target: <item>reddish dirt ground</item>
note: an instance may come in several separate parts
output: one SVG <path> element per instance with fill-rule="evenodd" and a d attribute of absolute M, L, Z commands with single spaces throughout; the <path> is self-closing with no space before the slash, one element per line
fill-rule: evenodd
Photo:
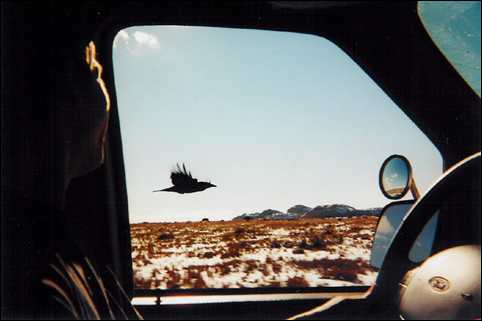
<path fill-rule="evenodd" d="M 133 267 L 136 288 L 152 289 L 201 288 L 291 287 L 366 285 L 372 284 L 376 276 L 376 272 L 369 264 L 370 253 L 374 232 L 378 218 L 374 216 L 362 216 L 364 217 L 315 219 L 280 221 L 271 220 L 167 223 L 144 223 L 131 225 Z"/>

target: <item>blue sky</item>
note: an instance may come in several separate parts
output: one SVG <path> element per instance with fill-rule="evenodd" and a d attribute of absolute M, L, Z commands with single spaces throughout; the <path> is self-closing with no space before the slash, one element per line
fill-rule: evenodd
<path fill-rule="evenodd" d="M 172 26 L 140 26 L 123 29 L 115 38 L 113 54 L 115 79 L 125 159 L 130 218 L 132 222 L 148 222 L 198 220 L 207 217 L 212 220 L 229 219 L 242 213 L 259 211 L 270 208 L 283 211 L 296 204 L 311 206 L 335 203 L 343 203 L 359 208 L 382 206 L 388 203 L 378 188 L 378 171 L 384 160 L 392 154 L 404 154 L 412 163 L 417 183 L 423 192 L 442 173 L 442 161 L 439 153 L 429 140 L 349 57 L 327 40 L 316 36 L 281 32 L 219 28 Z M 153 189 L 171 187 L 169 172 L 177 162 L 185 162 L 196 178 L 210 180 L 219 187 L 193 194 L 152 193 Z"/>

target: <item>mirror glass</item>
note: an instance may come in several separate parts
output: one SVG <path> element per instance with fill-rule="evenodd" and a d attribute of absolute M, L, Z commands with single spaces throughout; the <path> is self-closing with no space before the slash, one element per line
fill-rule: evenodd
<path fill-rule="evenodd" d="M 381 188 L 383 192 L 388 198 L 395 199 L 399 199 L 403 197 L 408 190 L 410 177 L 410 166 L 407 160 L 402 157 L 398 156 L 393 156 L 388 159 L 382 168 L 381 173 Z"/>

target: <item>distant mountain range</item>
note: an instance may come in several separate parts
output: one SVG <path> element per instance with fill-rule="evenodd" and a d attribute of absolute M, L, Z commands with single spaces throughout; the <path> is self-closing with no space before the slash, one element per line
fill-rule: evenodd
<path fill-rule="evenodd" d="M 334 204 L 330 205 L 320 205 L 313 208 L 303 205 L 296 205 L 288 209 L 285 213 L 278 210 L 268 209 L 261 212 L 249 213 L 245 213 L 232 219 L 235 220 L 286 220 L 318 218 L 341 217 L 368 216 L 379 216 L 381 212 L 382 208 L 357 209 L 351 206 L 342 204 Z"/>

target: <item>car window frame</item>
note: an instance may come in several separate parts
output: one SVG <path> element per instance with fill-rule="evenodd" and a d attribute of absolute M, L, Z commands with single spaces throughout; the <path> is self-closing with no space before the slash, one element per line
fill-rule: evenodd
<path fill-rule="evenodd" d="M 106 72 L 106 79 L 112 98 L 112 111 L 111 130 L 109 133 L 109 148 L 112 148 L 112 141 L 116 141 L 116 162 L 120 161 L 123 163 L 115 166 L 120 172 L 115 175 L 118 179 L 124 173 L 122 147 L 119 125 L 119 120 L 116 91 L 115 86 L 112 56 L 112 45 L 115 35 L 121 30 L 130 27 L 138 25 L 142 23 L 146 25 L 169 25 L 176 24 L 171 21 L 167 23 L 160 23 L 163 17 L 145 17 L 138 19 L 134 22 L 128 20 L 121 23 L 118 21 L 109 21 L 102 26 L 96 33 L 96 38 L 100 44 L 100 51 L 105 59 L 104 64 Z M 127 271 L 123 276 L 123 284 L 127 284 L 127 289 L 133 296 L 138 295 L 144 296 L 146 289 L 134 289 L 132 279 L 132 261 L 130 247 L 131 242 L 130 238 L 129 227 L 122 223 L 120 229 L 124 231 L 123 235 L 126 236 L 124 244 L 127 244 L 123 250 L 118 250 L 124 254 L 122 256 L 127 259 L 121 265 L 126 266 Z M 123 194 L 120 198 L 121 205 L 116 207 L 117 211 L 121 212 L 128 217 L 128 211 L 125 205 L 127 201 L 125 181 L 125 174 L 124 177 L 124 184 L 116 189 Z M 155 290 L 147 289 L 153 293 L 160 293 L 155 297 L 193 293 L 192 289 L 184 292 L 177 290 Z M 331 288 L 308 288 L 311 293 L 316 289 L 319 289 L 314 292 L 324 292 L 335 289 L 339 290 L 341 287 L 329 287 Z M 208 289 L 202 293 L 198 293 L 198 295 L 209 295 L 224 289 Z M 320 36 L 316 31 L 310 32 L 305 32 L 297 30 L 293 30 L 289 29 L 284 31 L 290 31 Z M 340 47 L 336 41 L 328 36 L 322 36 L 329 41 L 333 43 L 343 51 L 346 52 L 344 48 Z M 249 29 L 272 30 L 278 29 L 258 28 L 251 26 L 242 26 Z M 268 291 L 265 289 L 246 289 L 246 291 L 259 292 Z M 367 286 L 356 286 L 362 292 L 367 290 Z M 215 24 L 210 25 L 199 24 L 198 26 L 203 26 L 220 27 Z M 281 289 L 281 291 L 288 290 L 293 293 L 293 288 Z M 378 84 L 379 84 L 370 73 L 366 73 Z M 396 105 L 404 111 L 396 101 Z M 442 158 L 445 160 L 444 154 L 441 152 Z M 353 58 L 351 54 L 347 54 L 351 58 Z M 244 291 L 243 289 L 235 289 L 236 291 L 240 290 Z M 390 97 L 390 93 L 385 93 Z M 294 291 L 299 291 L 302 289 L 297 289 Z M 225 295 L 231 295 L 226 292 Z M 365 68 L 361 68 L 366 72 Z"/>

